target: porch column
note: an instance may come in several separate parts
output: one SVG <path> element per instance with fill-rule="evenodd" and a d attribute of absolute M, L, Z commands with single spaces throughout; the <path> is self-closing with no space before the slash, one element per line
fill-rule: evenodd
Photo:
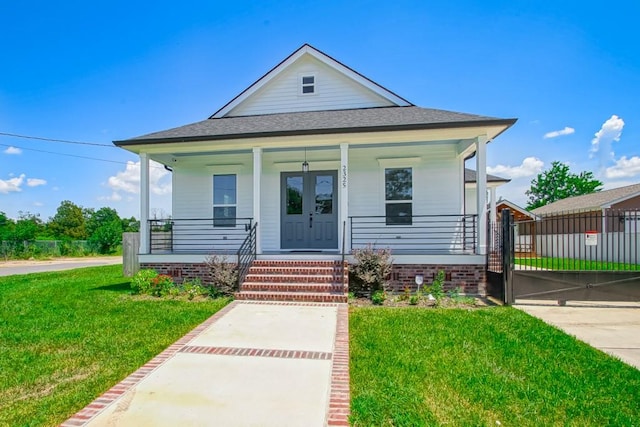
<path fill-rule="evenodd" d="M 261 220 L 261 186 L 262 164 L 262 147 L 254 147 L 253 150 L 253 221 L 259 225 L 256 231 L 256 250 L 257 254 L 261 254 L 261 229 L 262 225 Z"/>
<path fill-rule="evenodd" d="M 475 252 L 479 255 L 485 255 L 487 252 L 487 203 L 486 166 L 486 149 L 487 137 L 484 135 L 476 138 L 476 162 L 477 184 L 476 188 L 478 221 L 478 245 Z"/>
<path fill-rule="evenodd" d="M 340 143 L 340 162 L 341 164 L 339 174 L 339 201 L 340 211 L 339 232 L 341 236 L 339 240 L 340 245 L 339 250 L 342 251 L 343 246 L 345 249 L 345 253 L 349 251 L 351 243 L 349 239 L 350 233 L 349 234 L 348 211 L 348 185 L 349 181 L 348 156 L 349 143 Z M 342 232 L 344 228 L 344 233 Z"/>
<path fill-rule="evenodd" d="M 495 224 L 497 220 L 496 203 L 496 188 L 491 186 L 490 191 L 490 220 L 491 224 Z"/>
<path fill-rule="evenodd" d="M 149 160 L 148 153 L 140 153 L 140 207 L 140 243 L 139 254 L 150 254 L 149 227 L 149 207 L 150 203 L 149 192 L 150 187 L 149 180 Z"/>

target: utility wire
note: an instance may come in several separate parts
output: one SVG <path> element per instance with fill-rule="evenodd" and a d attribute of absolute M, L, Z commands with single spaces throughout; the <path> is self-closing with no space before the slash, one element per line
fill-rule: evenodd
<path fill-rule="evenodd" d="M 110 144 L 95 143 L 89 142 L 76 141 L 59 139 L 31 136 L 10 133 L 0 132 L 0 136 L 4 136 L 20 138 L 27 139 L 40 140 L 44 141 L 65 143 L 83 145 L 98 146 L 102 147 L 119 148 L 114 145 Z"/>
<path fill-rule="evenodd" d="M 44 153 L 72 157 L 85 159 L 106 162 L 127 165 L 129 163 L 125 162 L 117 161 L 84 156 L 55 152 L 43 150 L 29 148 L 21 147 L 13 145 L 3 144 L 0 143 L 0 146 L 7 147 L 12 147 L 24 150 L 34 151 Z M 156 166 L 150 165 L 150 167 L 163 168 L 159 166 Z"/>

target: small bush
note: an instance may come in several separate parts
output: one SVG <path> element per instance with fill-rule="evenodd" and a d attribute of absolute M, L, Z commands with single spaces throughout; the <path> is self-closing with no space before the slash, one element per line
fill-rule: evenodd
<path fill-rule="evenodd" d="M 151 286 L 151 280 L 158 276 L 158 274 L 155 270 L 149 269 L 142 269 L 137 272 L 134 276 L 130 284 L 133 294 L 146 294 L 150 292 Z"/>
<path fill-rule="evenodd" d="M 210 255 L 204 260 L 207 267 L 211 286 L 210 293 L 212 297 L 227 296 L 232 296 L 238 289 L 238 274 L 236 264 L 228 262 L 225 256 Z"/>
<path fill-rule="evenodd" d="M 431 295 L 438 301 L 445 297 L 444 284 L 445 274 L 443 270 L 439 270 L 431 285 L 426 287 L 426 293 Z"/>
<path fill-rule="evenodd" d="M 379 290 L 387 291 L 388 283 L 387 279 L 392 270 L 392 261 L 390 249 L 374 249 L 372 245 L 368 245 L 365 249 L 356 249 L 352 252 L 356 263 L 352 266 L 354 279 L 349 288 L 358 296 L 369 296 Z"/>
<path fill-rule="evenodd" d="M 171 288 L 175 286 L 173 279 L 171 276 L 164 274 L 160 274 L 150 280 L 150 287 L 148 293 L 153 296 L 160 297 L 168 295 Z"/>
<path fill-rule="evenodd" d="M 191 300 L 199 296 L 204 296 L 209 294 L 209 290 L 201 284 L 201 280 L 197 278 L 192 280 L 186 281 L 182 284 L 181 289 L 181 293 L 185 294 L 189 300 Z"/>
<path fill-rule="evenodd" d="M 374 291 L 371 297 L 372 303 L 375 305 L 382 305 L 387 298 L 387 295 L 385 291 L 381 290 Z"/>

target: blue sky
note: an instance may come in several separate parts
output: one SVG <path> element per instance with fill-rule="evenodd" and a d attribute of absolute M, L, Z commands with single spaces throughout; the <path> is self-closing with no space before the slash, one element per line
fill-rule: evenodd
<path fill-rule="evenodd" d="M 517 124 L 490 144 L 488 151 L 489 172 L 513 179 L 498 190 L 498 195 L 524 205 L 531 180 L 554 161 L 566 162 L 573 172 L 591 171 L 609 188 L 640 182 L 640 56 L 638 50 L 640 3 L 636 1 L 604 2 L 467 1 L 449 2 L 400 1 L 390 2 L 263 2 L 235 1 L 170 2 L 158 0 L 152 3 L 116 2 L 1 2 L 0 7 L 0 133 L 103 144 L 205 119 L 305 42 L 312 45 L 418 105 L 518 120 Z M 137 156 L 116 148 L 0 136 L 0 210 L 15 218 L 20 211 L 40 214 L 43 219 L 51 217 L 63 199 L 93 209 L 110 205 L 123 216 L 138 215 Z M 170 213 L 170 178 L 161 167 L 152 169 L 152 214 Z"/>

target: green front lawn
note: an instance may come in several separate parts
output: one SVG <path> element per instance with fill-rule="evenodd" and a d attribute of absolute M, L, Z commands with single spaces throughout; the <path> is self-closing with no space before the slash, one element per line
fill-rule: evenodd
<path fill-rule="evenodd" d="M 620 263 L 582 260 L 566 258 L 534 257 L 517 257 L 514 264 L 523 266 L 550 270 L 573 271 L 582 271 L 586 270 L 593 271 L 631 271 L 640 270 L 640 264 Z"/>
<path fill-rule="evenodd" d="M 396 308 L 352 308 L 350 314 L 350 363 L 352 403 L 352 422 L 354 426 L 425 426 L 432 425 L 493 426 L 524 426 L 559 425 L 563 426 L 640 425 L 640 372 L 514 308 L 498 307 L 477 310 Z"/>
<path fill-rule="evenodd" d="M 198 302 L 154 299 L 130 296 L 129 279 L 122 277 L 122 265 L 116 265 L 59 272 L 0 277 L 0 425 L 17 426 L 57 425 L 152 358 L 225 305 L 227 300 L 213 300 Z"/>

